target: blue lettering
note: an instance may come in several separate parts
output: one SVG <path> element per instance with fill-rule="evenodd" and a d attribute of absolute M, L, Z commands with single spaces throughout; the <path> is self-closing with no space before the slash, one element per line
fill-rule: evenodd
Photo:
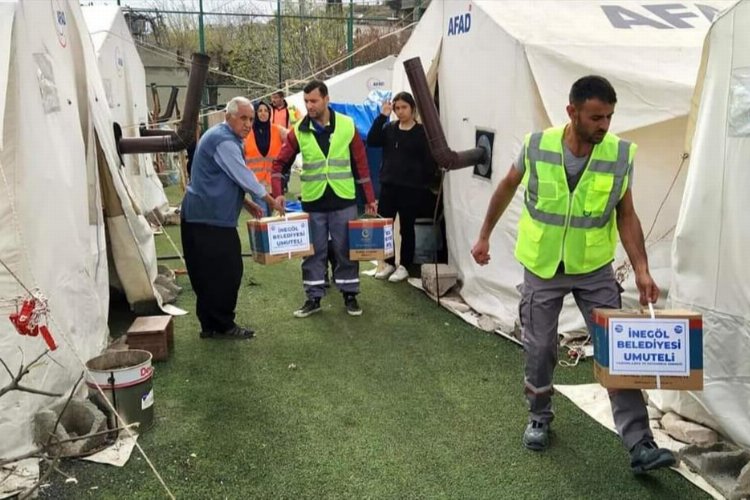
<path fill-rule="evenodd" d="M 675 363 L 675 357 L 674 353 L 669 354 L 661 353 L 634 353 L 626 352 L 623 357 L 625 361 L 640 362 L 648 362 L 671 363 Z"/>
<path fill-rule="evenodd" d="M 696 4 L 696 6 L 701 12 L 708 21 L 712 22 L 719 10 L 713 7 L 706 5 L 700 4 Z"/>
<path fill-rule="evenodd" d="M 690 29 L 696 27 L 684 20 L 688 18 L 701 18 L 699 14 L 691 11 L 690 6 L 680 3 L 665 3 L 661 4 L 639 5 L 650 13 L 653 17 L 639 13 L 619 5 L 604 5 L 600 7 L 613 27 L 617 29 L 630 29 L 634 26 L 645 26 L 658 29 Z M 708 22 L 712 22 L 719 10 L 714 7 L 703 4 L 695 4 L 695 8 Z"/>
<path fill-rule="evenodd" d="M 464 13 L 466 14 L 459 15 L 449 18 L 448 27 L 448 36 L 466 33 L 468 33 L 470 29 L 471 25 L 471 13 Z"/>
<path fill-rule="evenodd" d="M 670 26 L 658 22 L 623 7 L 616 5 L 602 5 L 601 7 L 613 27 L 620 29 L 630 29 L 634 26 L 648 26 L 659 29 L 670 29 Z"/>
<path fill-rule="evenodd" d="M 670 12 L 673 10 L 686 8 L 682 5 L 678 4 L 659 4 L 655 5 L 644 5 L 645 8 L 662 19 L 676 28 L 680 29 L 693 28 L 692 25 L 682 20 L 682 18 L 697 17 L 697 14 L 690 12 Z"/>
<path fill-rule="evenodd" d="M 628 331 L 628 338 L 654 338 L 659 339 L 661 338 L 666 339 L 670 338 L 667 331 L 660 328 L 656 328 L 655 330 L 648 330 L 644 329 L 640 330 L 629 328 Z"/>

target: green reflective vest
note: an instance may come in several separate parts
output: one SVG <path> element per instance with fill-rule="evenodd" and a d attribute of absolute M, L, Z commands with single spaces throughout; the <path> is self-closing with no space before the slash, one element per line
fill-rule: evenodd
<path fill-rule="evenodd" d="M 328 156 L 323 155 L 313 132 L 300 130 L 300 124 L 295 125 L 295 134 L 298 141 L 303 161 L 301 177 L 302 201 L 307 202 L 313 201 L 322 197 L 329 184 L 336 195 L 343 199 L 355 199 L 355 184 L 352 172 L 349 146 L 355 134 L 355 126 L 352 119 L 339 113 L 335 113 L 335 127 L 330 139 L 330 144 Z"/>
<path fill-rule="evenodd" d="M 541 132 L 527 135 L 525 139 L 524 204 L 520 218 L 515 255 L 522 265 L 538 276 L 547 279 L 554 276 L 561 261 L 567 274 L 584 274 L 600 268 L 614 259 L 617 241 L 616 206 L 627 190 L 628 177 L 637 146 L 608 133 L 600 144 L 595 145 L 575 190 L 570 193 L 563 161 L 563 139 L 564 127 L 554 127 Z"/>

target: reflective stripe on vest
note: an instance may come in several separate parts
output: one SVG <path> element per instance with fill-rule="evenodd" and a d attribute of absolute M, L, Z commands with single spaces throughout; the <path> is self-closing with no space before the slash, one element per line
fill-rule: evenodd
<path fill-rule="evenodd" d="M 629 171 L 637 146 L 608 133 L 600 144 L 596 145 L 574 191 L 570 192 L 563 162 L 563 126 L 528 135 L 525 141 L 525 168 L 523 182 L 525 188 L 524 205 L 519 223 L 516 257 L 528 269 L 542 278 L 551 278 L 556 272 L 562 260 L 567 274 L 582 274 L 598 269 L 613 260 L 617 242 L 615 208 L 626 191 Z"/>
<path fill-rule="evenodd" d="M 256 176 L 257 180 L 267 186 L 271 184 L 272 165 L 282 146 L 281 129 L 276 125 L 271 125 L 270 134 L 270 143 L 267 155 L 263 156 L 259 151 L 255 139 L 254 132 L 249 133 L 244 142 L 244 150 L 246 166 L 253 171 Z"/>
<path fill-rule="evenodd" d="M 308 202 L 316 200 L 323 196 L 327 185 L 330 185 L 336 195 L 344 199 L 355 199 L 355 185 L 352 171 L 349 147 L 355 133 L 355 127 L 352 119 L 339 113 L 335 113 L 335 127 L 330 139 L 328 157 L 324 156 L 312 131 L 301 131 L 299 125 L 295 126 L 295 132 L 303 159 L 302 172 L 300 176 L 302 183 L 302 201 Z"/>

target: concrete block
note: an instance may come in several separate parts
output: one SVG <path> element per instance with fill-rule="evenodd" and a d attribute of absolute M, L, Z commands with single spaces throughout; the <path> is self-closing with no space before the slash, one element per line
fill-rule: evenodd
<path fill-rule="evenodd" d="M 477 323 L 478 327 L 484 331 L 489 332 L 493 332 L 498 329 L 500 325 L 495 319 L 487 315 L 483 315 L 478 318 Z"/>
<path fill-rule="evenodd" d="M 750 498 L 750 451 L 739 448 L 732 444 L 724 442 L 719 442 L 709 446 L 689 445 L 680 451 L 680 458 L 686 465 L 699 474 L 725 497 L 731 500 L 737 500 Z"/>
<path fill-rule="evenodd" d="M 658 408 L 648 405 L 647 408 L 648 413 L 650 421 L 651 420 L 660 420 L 664 415 L 663 411 L 662 413 Z"/>
<path fill-rule="evenodd" d="M 52 443 L 74 437 L 105 431 L 107 427 L 106 416 L 90 401 L 72 399 L 62 416 L 52 439 Z M 59 454 L 63 457 L 70 457 L 83 455 L 101 448 L 107 440 L 107 434 L 102 434 L 84 439 L 58 444 L 60 445 L 50 444 L 48 451 L 53 455 Z M 38 412 L 34 418 L 34 442 L 39 445 L 46 445 L 55 427 L 55 423 L 64 406 L 64 402 L 51 408 Z"/>
<path fill-rule="evenodd" d="M 443 296 L 457 283 L 458 275 L 457 270 L 446 264 L 422 264 L 421 269 L 422 285 L 425 290 L 432 295 Z"/>
<path fill-rule="evenodd" d="M 662 417 L 661 422 L 663 428 L 669 435 L 678 440 L 690 444 L 694 444 L 706 446 L 716 443 L 718 440 L 718 435 L 715 431 L 696 423 L 684 420 L 673 412 L 669 412 Z"/>

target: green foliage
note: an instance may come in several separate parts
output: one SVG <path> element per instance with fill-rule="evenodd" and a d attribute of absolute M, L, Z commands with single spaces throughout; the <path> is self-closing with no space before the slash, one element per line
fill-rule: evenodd
<path fill-rule="evenodd" d="M 220 70 L 209 74 L 208 85 L 245 85 L 250 98 L 266 95 L 280 83 L 295 89 L 301 87 L 302 82 L 311 78 L 326 79 L 347 69 L 348 7 L 327 7 L 323 4 L 307 0 L 285 0 L 282 4 L 282 18 L 258 16 L 262 12 L 251 2 L 229 2 L 221 8 L 213 5 L 211 12 L 239 13 L 244 16 L 216 15 L 204 15 L 205 50 L 211 58 L 211 67 Z M 199 47 L 198 15 L 165 13 L 156 16 L 158 29 L 147 42 L 186 59 Z M 380 39 L 382 35 L 398 27 L 391 21 L 364 25 L 360 23 L 352 24 L 354 49 L 367 44 L 372 44 L 353 58 L 353 65 L 365 64 L 398 52 L 408 37 L 408 33 Z M 153 0 L 151 6 L 162 11 L 193 11 L 195 6 L 184 0 Z M 367 5 L 355 8 L 355 16 L 368 16 Z M 281 33 L 282 63 L 280 72 L 278 62 L 279 26 Z M 383 17 L 382 5 L 375 15 Z M 330 16 L 337 19 L 322 19 Z"/>

